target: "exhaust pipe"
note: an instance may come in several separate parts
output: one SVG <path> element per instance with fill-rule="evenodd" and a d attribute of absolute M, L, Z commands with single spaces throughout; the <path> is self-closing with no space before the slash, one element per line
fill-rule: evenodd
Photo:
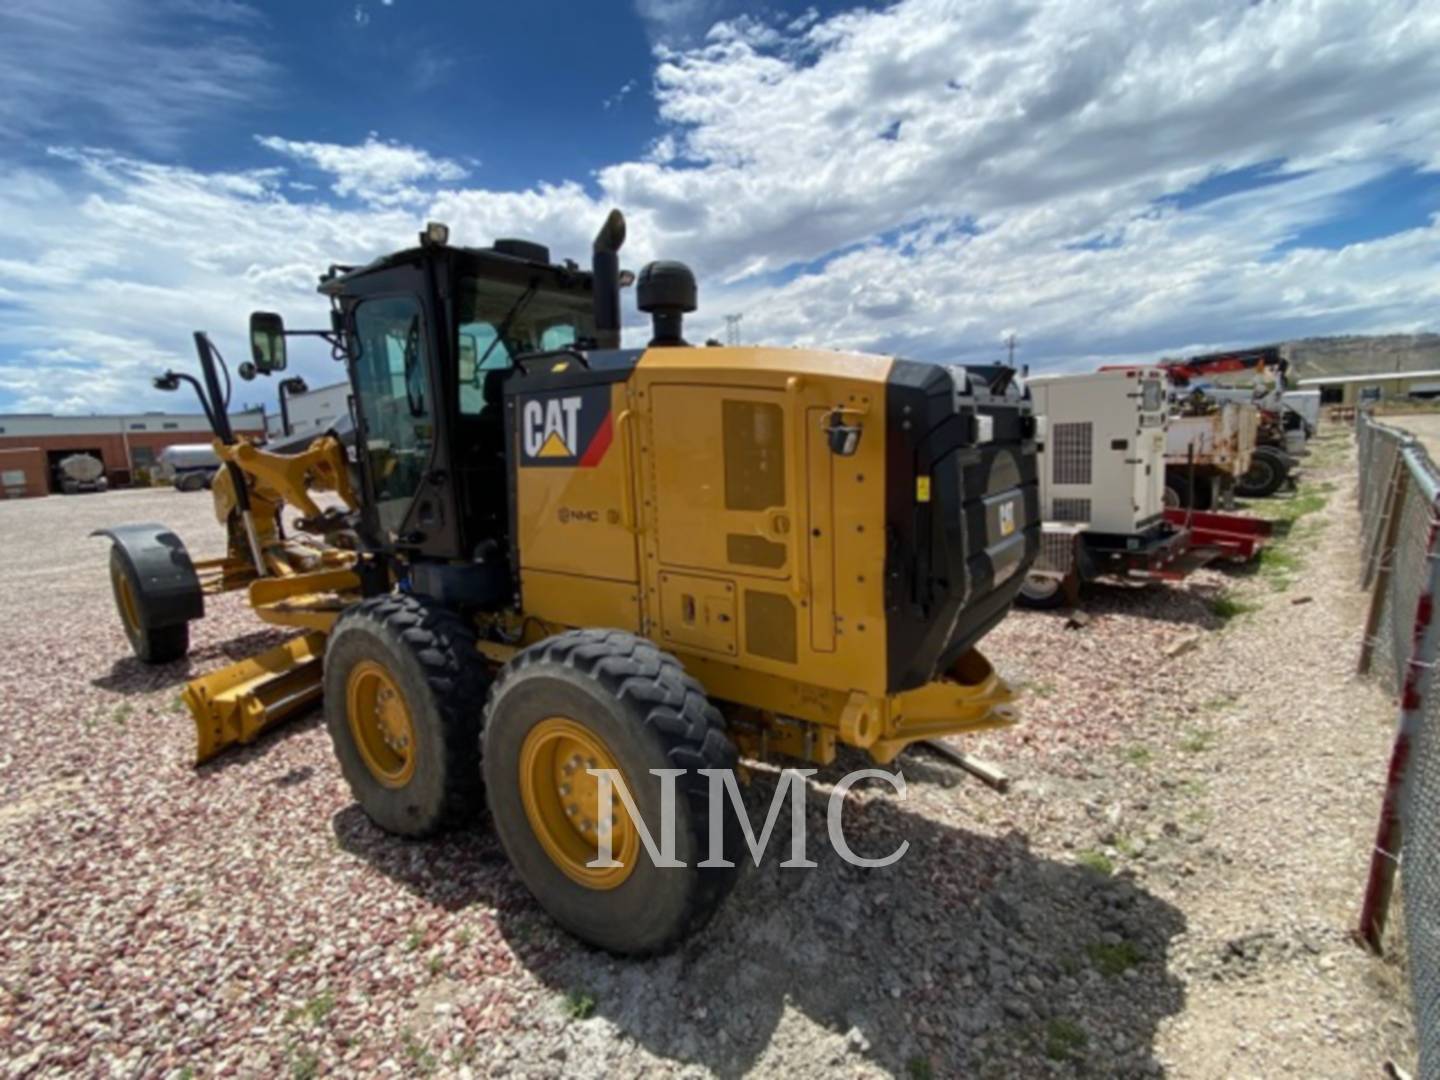
<path fill-rule="evenodd" d="M 612 209 L 594 240 L 592 255 L 592 280 L 596 349 L 619 349 L 621 342 L 621 314 L 618 253 L 624 242 L 626 234 L 626 224 L 623 214 L 617 209 Z"/>

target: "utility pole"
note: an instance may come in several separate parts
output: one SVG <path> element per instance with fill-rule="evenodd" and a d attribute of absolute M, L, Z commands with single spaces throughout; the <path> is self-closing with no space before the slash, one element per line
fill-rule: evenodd
<path fill-rule="evenodd" d="M 1009 331 L 1005 340 L 1007 348 L 1007 352 L 1008 358 L 1007 363 L 1009 367 L 1014 368 L 1014 354 L 1017 341 L 1017 334 L 1013 331 Z"/>
<path fill-rule="evenodd" d="M 743 318 L 743 313 L 725 314 L 726 332 L 726 345 L 731 346 L 737 346 L 741 344 L 740 331 L 740 323 Z"/>

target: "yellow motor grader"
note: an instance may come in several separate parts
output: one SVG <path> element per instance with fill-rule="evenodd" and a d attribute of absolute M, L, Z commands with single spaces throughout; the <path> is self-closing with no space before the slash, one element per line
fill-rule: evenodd
<path fill-rule="evenodd" d="M 206 595 L 243 589 L 259 619 L 298 631 L 286 644 L 191 681 L 183 694 L 196 722 L 200 762 L 320 702 L 340 767 L 362 809 L 383 829 L 413 838 L 472 819 L 483 805 L 519 875 L 560 923 L 586 941 L 624 955 L 662 952 L 702 924 L 725 895 L 735 869 L 706 864 L 711 812 L 705 770 L 783 756 L 826 765 L 844 742 L 884 764 L 913 742 L 1011 723 L 1011 692 L 974 646 L 1007 612 L 1039 546 L 1035 430 L 1027 396 L 1008 368 L 951 366 L 816 349 L 688 346 L 682 318 L 697 307 L 695 277 L 679 262 L 651 262 L 636 279 L 618 268 L 625 219 L 613 211 L 598 234 L 588 271 L 533 242 L 503 239 L 484 249 L 451 245 L 444 225 L 428 225 L 417 246 L 321 277 L 333 309 L 328 330 L 288 331 L 277 314 L 254 313 L 245 379 L 285 369 L 288 337 L 321 336 L 347 368 L 351 417 L 292 454 L 269 451 L 236 437 L 227 420 L 229 373 L 205 334 L 195 334 L 202 379 L 169 371 L 157 386 L 194 385 L 216 433 L 215 512 L 229 539 L 224 558 L 192 561 L 176 534 L 157 524 L 108 529 L 115 600 L 136 655 L 153 664 L 182 658 Z M 620 290 L 631 282 L 654 330 L 646 348 L 621 348 Z M 664 783 L 675 782 L 675 860 L 652 860 L 639 832 L 659 833 Z M 601 806 L 600 770 L 615 769 L 632 800 Z M 727 817 L 716 829 L 730 854 L 739 824 Z M 613 860 L 599 859 L 602 816 L 609 825 Z"/>

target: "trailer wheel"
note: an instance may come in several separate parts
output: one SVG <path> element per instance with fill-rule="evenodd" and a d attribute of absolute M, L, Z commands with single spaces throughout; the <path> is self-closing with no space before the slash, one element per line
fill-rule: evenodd
<path fill-rule="evenodd" d="M 1016 603 L 1021 607 L 1034 610 L 1051 610 L 1061 607 L 1065 602 L 1065 581 L 1051 576 L 1028 574 L 1023 581 L 1016 596 Z"/>
<path fill-rule="evenodd" d="M 1262 446 L 1254 450 L 1249 469 L 1237 482 L 1236 491 L 1240 496 L 1250 498 L 1261 498 L 1273 496 L 1284 484 L 1288 473 L 1287 464 L 1282 455 L 1272 447 Z"/>
<path fill-rule="evenodd" d="M 330 636 L 323 667 L 326 722 L 342 772 L 362 810 L 381 828 L 401 836 L 419 837 L 471 820 L 482 804 L 478 727 L 488 678 L 471 626 L 456 613 L 400 594 L 388 594 L 363 601 L 342 614 Z"/>
<path fill-rule="evenodd" d="M 137 658 L 144 663 L 156 665 L 170 662 L 185 657 L 189 646 L 188 621 L 162 626 L 152 626 L 152 612 L 146 610 L 145 594 L 134 568 L 116 546 L 111 548 L 109 565 L 113 596 L 126 635 Z"/>
<path fill-rule="evenodd" d="M 665 951 L 705 925 L 733 884 L 736 866 L 697 866 L 710 856 L 708 780 L 698 769 L 733 770 L 738 758 L 719 712 L 676 659 L 646 640 L 619 630 L 573 630 L 543 641 L 513 656 L 494 685 L 486 712 L 483 759 L 487 796 L 495 829 L 520 878 L 554 919 L 580 939 L 620 955 L 647 955 Z M 662 780 L 651 770 L 684 769 L 674 783 L 674 866 L 656 866 L 640 842 L 638 827 L 621 797 L 613 796 L 612 854 L 617 866 L 598 866 L 600 811 L 598 782 L 588 769 L 617 769 L 642 821 L 657 845 L 663 845 Z M 733 865 L 739 831 L 727 796 L 719 829 L 723 854 Z"/>

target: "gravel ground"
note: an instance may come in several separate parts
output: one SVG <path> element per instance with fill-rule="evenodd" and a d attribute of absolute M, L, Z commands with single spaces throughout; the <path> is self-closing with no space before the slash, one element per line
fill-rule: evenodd
<path fill-rule="evenodd" d="M 643 964 L 610 960 L 558 933 L 519 885 L 484 825 L 431 843 L 407 843 L 378 833 L 350 801 L 316 716 L 197 771 L 180 684 L 270 640 L 235 597 L 212 601 L 188 662 L 148 670 L 131 659 L 109 599 L 104 542 L 85 537 L 96 525 L 153 518 L 173 525 L 198 556 L 218 553 L 207 497 L 154 490 L 0 504 L 0 646 L 17 674 L 0 691 L 9 730 L 0 751 L 0 1065 L 8 1075 L 409 1074 L 474 1075 L 815 1073 L 927 1076 L 1361 1076 L 1415 1058 L 1402 971 L 1350 945 L 1395 710 L 1380 690 L 1351 676 L 1365 601 L 1357 589 L 1353 461 L 1344 441 L 1331 441 L 1309 487 L 1329 504 L 1295 522 L 1286 552 L 1257 573 L 1204 571 L 1179 588 L 1096 588 L 1088 599 L 1089 624 L 1073 627 L 1062 614 L 1016 613 L 986 641 L 986 651 L 1026 693 L 1022 726 L 974 742 L 1018 780 L 1000 797 L 940 760 L 917 753 L 901 758 L 909 795 L 862 788 L 848 802 L 845 831 L 860 854 L 882 855 L 908 839 L 908 853 L 887 870 L 856 870 L 822 845 L 827 788 L 856 758 L 815 778 L 809 803 L 814 871 L 780 869 L 784 851 L 744 875 L 720 917 L 676 954 Z M 1270 505 L 1288 516 L 1322 499 L 1310 494 Z M 760 773 L 748 796 L 763 807 L 773 784 Z"/>

